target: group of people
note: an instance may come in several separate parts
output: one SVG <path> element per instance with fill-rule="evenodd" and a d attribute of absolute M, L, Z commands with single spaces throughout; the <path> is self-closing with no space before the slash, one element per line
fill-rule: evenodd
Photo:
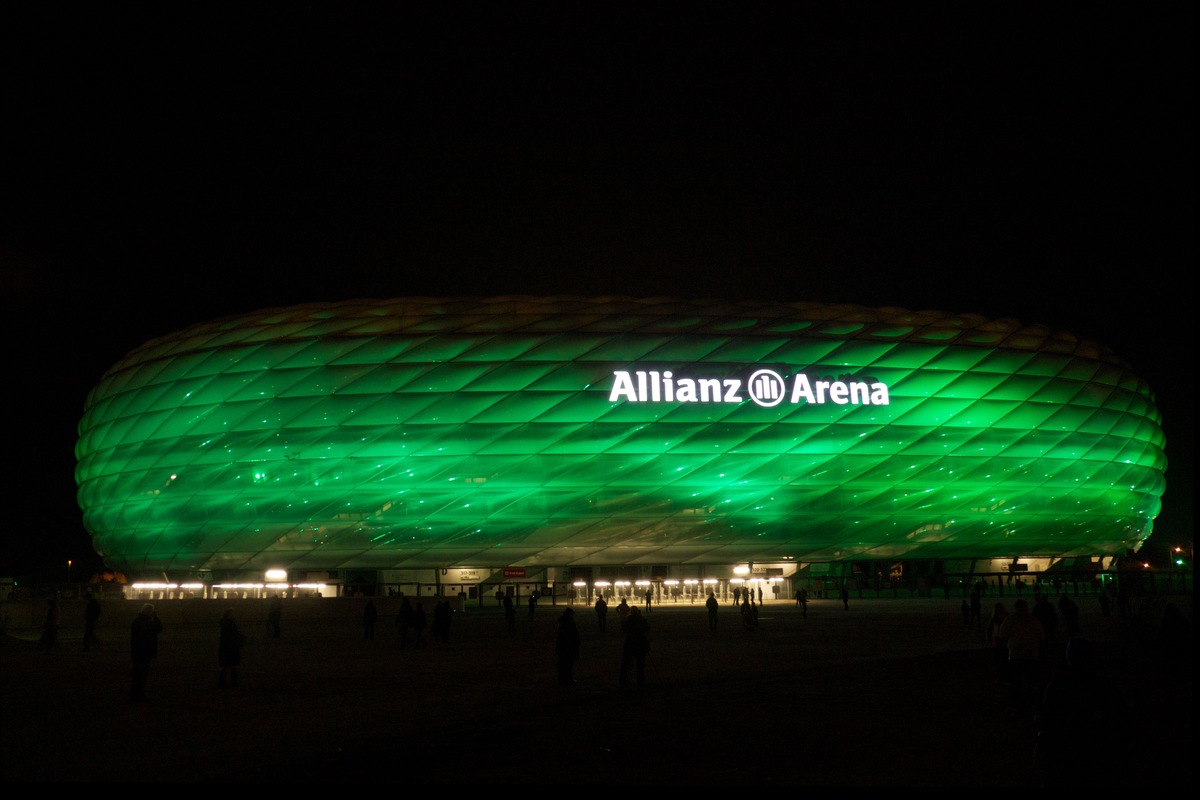
<path fill-rule="evenodd" d="M 642 687 L 645 682 L 645 664 L 650 649 L 649 634 L 649 623 L 638 607 L 625 604 L 626 610 L 622 612 L 620 624 L 623 637 L 622 655 L 619 673 L 619 683 L 625 685 L 629 682 L 631 675 L 637 686 Z M 575 683 L 574 667 L 579 658 L 581 643 L 581 638 L 573 609 L 569 607 L 562 612 L 557 621 L 555 643 L 557 670 L 557 678 L 560 685 L 571 685 Z M 606 604 L 601 597 L 597 602 L 597 614 L 602 620 L 606 615 Z"/>

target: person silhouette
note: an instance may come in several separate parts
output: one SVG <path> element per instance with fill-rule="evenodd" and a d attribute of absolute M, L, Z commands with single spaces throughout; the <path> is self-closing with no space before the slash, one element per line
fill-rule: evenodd
<path fill-rule="evenodd" d="M 1065 594 L 1062 594 L 1058 602 L 1058 608 L 1059 612 L 1062 616 L 1063 624 L 1068 641 L 1079 634 L 1079 606 Z"/>
<path fill-rule="evenodd" d="M 714 594 L 711 590 L 705 604 L 706 606 L 709 630 L 715 632 L 717 628 L 718 614 L 719 605 Z"/>
<path fill-rule="evenodd" d="M 90 595 L 85 607 L 84 624 L 83 651 L 88 652 L 96 642 L 96 630 L 101 613 L 101 606 L 95 595 Z"/>
<path fill-rule="evenodd" d="M 413 612 L 413 626 L 415 637 L 415 646 L 420 649 L 426 645 L 424 634 L 427 624 L 427 618 L 421 602 L 416 602 Z"/>
<path fill-rule="evenodd" d="M 410 632 L 414 623 L 414 611 L 407 596 L 403 596 L 401 600 L 400 608 L 397 614 L 396 623 L 400 636 L 400 644 L 401 648 L 406 648 L 410 641 Z"/>
<path fill-rule="evenodd" d="M 972 592 L 969 607 L 969 626 L 979 629 L 982 623 L 982 592 L 978 587 Z"/>
<path fill-rule="evenodd" d="M 623 685 L 627 684 L 630 668 L 635 668 L 636 684 L 640 687 L 645 683 L 645 660 L 650 647 L 648 636 L 649 626 L 637 606 L 629 609 L 629 613 L 622 623 L 624 638 L 619 683 Z"/>
<path fill-rule="evenodd" d="M 559 685 L 570 685 L 576 682 L 573 675 L 574 665 L 578 659 L 580 650 L 580 637 L 573 610 L 568 607 L 561 614 L 557 624 L 556 637 L 557 675 Z"/>
<path fill-rule="evenodd" d="M 991 649 L 993 671 L 997 682 L 1004 683 L 1007 679 L 1006 671 L 1007 651 L 1006 642 L 1000 634 L 1000 630 L 1005 619 L 1009 615 L 1004 603 L 998 602 L 994 604 L 993 611 L 986 629 L 985 636 Z"/>
<path fill-rule="evenodd" d="M 1051 787 L 1097 786 L 1110 779 L 1101 771 L 1090 770 L 1085 766 L 1094 756 L 1094 737 L 1098 731 L 1121 729 L 1121 699 L 1114 696 L 1100 676 L 1095 645 L 1087 639 L 1075 637 L 1068 640 L 1064 652 L 1065 666 L 1060 668 L 1048 679 L 1037 710 L 1037 737 L 1035 749 L 1035 763 Z"/>
<path fill-rule="evenodd" d="M 282 612 L 282 603 L 280 595 L 274 595 L 270 603 L 267 622 L 267 626 L 272 638 L 279 638 L 280 634 L 280 627 Z"/>
<path fill-rule="evenodd" d="M 245 638 L 238 628 L 234 616 L 234 608 L 227 608 L 219 621 L 220 631 L 218 643 L 219 687 L 232 686 L 236 687 L 238 683 L 238 668 L 240 664 L 242 649 L 245 643 Z"/>
<path fill-rule="evenodd" d="M 503 605 L 508 633 L 515 633 L 515 622 L 517 613 L 515 605 L 511 596 L 506 594 L 503 599 Z"/>
<path fill-rule="evenodd" d="M 373 640 L 374 636 L 374 630 L 377 619 L 377 610 L 373 600 L 368 600 L 363 612 L 362 619 L 364 631 L 364 639 L 369 640 Z"/>
<path fill-rule="evenodd" d="M 602 595 L 597 598 L 594 607 L 597 619 L 598 630 L 602 633 L 606 630 L 606 626 L 607 604 Z"/>
<path fill-rule="evenodd" d="M 151 663 L 158 655 L 158 637 L 163 627 L 152 604 L 145 603 L 131 625 L 130 647 L 132 666 L 130 696 L 131 702 L 148 702 L 145 692 Z"/>
<path fill-rule="evenodd" d="M 847 587 L 843 586 L 840 592 L 840 598 L 843 604 L 844 609 L 848 611 L 849 592 Z"/>
<path fill-rule="evenodd" d="M 1013 706 L 1019 710 L 1030 710 L 1037 702 L 1036 694 L 1041 684 L 1041 664 L 1040 657 L 1046 633 L 1042 624 L 1030 611 L 1025 599 L 1017 599 L 1014 604 L 1013 610 L 1000 625 L 999 634 L 1004 641 L 1007 649 L 1006 671 L 1011 686 Z"/>
<path fill-rule="evenodd" d="M 59 619 L 59 612 L 56 600 L 52 598 L 47 601 L 47 609 L 37 649 L 42 650 L 52 649 L 58 642 Z"/>

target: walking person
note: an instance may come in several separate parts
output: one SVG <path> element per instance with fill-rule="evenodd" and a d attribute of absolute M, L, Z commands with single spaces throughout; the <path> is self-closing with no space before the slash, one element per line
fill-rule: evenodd
<path fill-rule="evenodd" d="M 85 607 L 84 618 L 83 652 L 88 652 L 96 642 L 96 630 L 101 613 L 101 606 L 95 595 L 90 595 Z"/>
<path fill-rule="evenodd" d="M 843 604 L 844 610 L 848 610 L 849 592 L 847 586 L 842 586 L 840 593 L 840 598 Z"/>
<path fill-rule="evenodd" d="M 245 637 L 240 631 L 235 621 L 233 608 L 228 608 L 223 614 L 219 624 L 220 630 L 218 645 L 219 687 L 231 686 L 236 687 L 238 683 L 238 668 L 240 664 L 242 649 L 245 643 Z"/>
<path fill-rule="evenodd" d="M 710 590 L 706 603 L 708 626 L 711 633 L 717 631 L 718 610 L 719 604 L 715 597 L 714 593 Z"/>
<path fill-rule="evenodd" d="M 408 598 L 405 595 L 401 600 L 401 604 L 396 619 L 396 623 L 400 636 L 400 644 L 401 648 L 406 648 L 410 641 L 410 632 L 414 623 L 414 612 Z"/>
<path fill-rule="evenodd" d="M 372 598 L 368 602 L 364 608 L 362 618 L 364 630 L 364 639 L 369 640 L 373 640 L 374 636 L 374 629 L 376 624 L 378 612 Z"/>
<path fill-rule="evenodd" d="M 645 660 L 650 647 L 648 636 L 649 624 L 635 605 L 622 623 L 624 638 L 619 682 L 623 685 L 627 684 L 631 666 L 635 671 L 636 685 L 640 687 L 645 684 Z"/>
<path fill-rule="evenodd" d="M 1014 604 L 1013 612 L 1008 615 L 1000 626 L 999 635 L 1005 641 L 1007 652 L 1006 668 L 1012 691 L 1012 703 L 1019 710 L 1026 711 L 1034 709 L 1041 683 L 1041 651 L 1046 634 L 1042 624 L 1030 611 L 1025 599 L 1017 599 Z"/>
<path fill-rule="evenodd" d="M 599 595 L 595 603 L 594 608 L 596 614 L 598 629 L 601 633 L 605 632 L 606 626 L 607 604 L 602 595 Z"/>
<path fill-rule="evenodd" d="M 50 598 L 47 603 L 47 609 L 37 650 L 47 650 L 56 646 L 58 640 L 59 620 L 59 612 L 56 599 Z"/>
<path fill-rule="evenodd" d="M 148 698 L 145 693 L 151 662 L 158 656 L 158 637 L 163 627 L 152 604 L 143 604 L 140 612 L 131 625 L 130 649 L 132 664 L 130 698 L 131 702 L 147 702 Z"/>
<path fill-rule="evenodd" d="M 280 595 L 276 595 L 271 599 L 267 621 L 267 628 L 272 638 L 280 638 L 280 627 L 282 612 L 282 603 Z"/>
<path fill-rule="evenodd" d="M 515 605 L 510 595 L 505 595 L 503 599 L 503 605 L 508 633 L 515 633 L 515 622 L 517 613 Z"/>
<path fill-rule="evenodd" d="M 1079 606 L 1065 594 L 1062 594 L 1058 602 L 1058 606 L 1059 612 L 1062 616 L 1063 624 L 1065 631 L 1065 636 L 1068 642 L 1079 634 Z"/>
<path fill-rule="evenodd" d="M 969 608 L 969 626 L 979 629 L 982 623 L 982 587 L 977 586 L 975 591 L 972 592 Z"/>
<path fill-rule="evenodd" d="M 1007 681 L 1006 665 L 1007 659 L 1007 649 L 1006 642 L 999 632 L 1008 613 L 1004 603 L 996 602 L 985 634 L 991 649 L 993 670 L 995 678 L 998 683 L 1003 683 Z"/>
<path fill-rule="evenodd" d="M 417 602 L 413 612 L 413 626 L 415 637 L 415 646 L 420 649 L 426 645 L 424 634 L 427 624 L 426 612 L 424 610 L 421 602 Z"/>
<path fill-rule="evenodd" d="M 557 677 L 559 685 L 571 685 L 577 682 L 573 676 L 574 666 L 579 656 L 581 641 L 573 610 L 568 607 L 562 613 L 557 623 L 556 638 Z"/>

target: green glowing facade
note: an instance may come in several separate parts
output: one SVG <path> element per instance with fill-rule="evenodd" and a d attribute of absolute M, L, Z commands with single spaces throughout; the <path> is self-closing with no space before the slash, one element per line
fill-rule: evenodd
<path fill-rule="evenodd" d="M 97 552 L 115 569 L 144 570 L 561 566 L 1113 555 L 1137 548 L 1150 533 L 1164 487 L 1164 437 L 1151 389 L 1103 346 L 1048 329 L 968 315 L 800 303 L 758 304 L 659 299 L 502 297 L 486 298 L 364 300 L 273 309 L 200 324 L 142 345 L 110 369 L 88 397 L 77 443 L 78 498 Z"/>

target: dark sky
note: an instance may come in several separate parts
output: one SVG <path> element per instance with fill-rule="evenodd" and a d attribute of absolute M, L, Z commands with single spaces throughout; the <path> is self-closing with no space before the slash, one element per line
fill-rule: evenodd
<path fill-rule="evenodd" d="M 88 390 L 121 355 L 146 340 L 218 316 L 297 302 L 412 295 L 605 294 L 831 302 L 968 312 L 1043 324 L 1109 345 L 1155 388 L 1168 439 L 1168 487 L 1155 541 L 1191 542 L 1194 354 L 1195 20 L 1193 4 L 1010 4 L 967 11 L 958 4 L 547 4 L 543 6 L 444 4 L 418 15 L 405 4 L 267 4 L 247 10 L 183 3 L 93 7 L 7 3 L 0 15 L 4 72 L 0 255 L 9 363 L 10 488 L 5 500 L 17 524 L 3 534 L 0 573 L 21 575 L 89 557 L 73 481 L 75 428 Z"/>

